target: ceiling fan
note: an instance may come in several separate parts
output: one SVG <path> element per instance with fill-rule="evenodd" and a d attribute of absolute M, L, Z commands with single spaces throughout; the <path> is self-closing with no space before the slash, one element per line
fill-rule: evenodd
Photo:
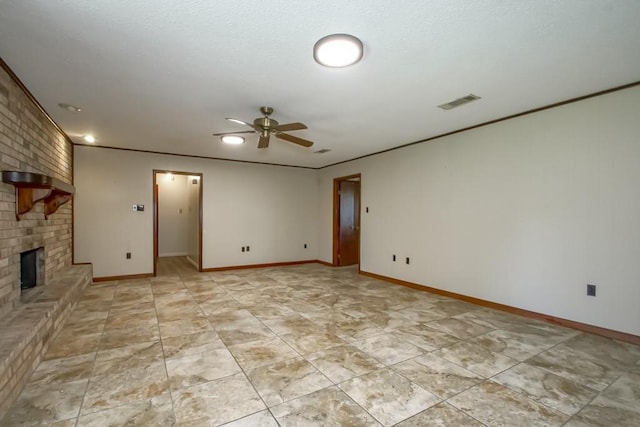
<path fill-rule="evenodd" d="M 227 118 L 227 120 L 253 128 L 255 130 L 249 131 L 215 133 L 214 136 L 234 135 L 244 133 L 260 133 L 258 145 L 258 149 L 267 148 L 269 144 L 270 136 L 273 135 L 277 138 L 306 147 L 311 147 L 314 142 L 291 135 L 283 132 L 298 130 L 307 129 L 307 126 L 299 122 L 284 124 L 280 124 L 275 120 L 268 117 L 273 113 L 274 109 L 268 106 L 264 106 L 259 109 L 264 116 L 255 119 L 252 124 L 244 121 L 232 118 Z"/>

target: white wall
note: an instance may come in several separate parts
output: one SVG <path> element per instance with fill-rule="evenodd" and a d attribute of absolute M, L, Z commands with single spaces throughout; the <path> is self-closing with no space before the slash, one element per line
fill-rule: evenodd
<path fill-rule="evenodd" d="M 158 174 L 157 178 L 159 207 L 158 212 L 158 251 L 160 257 L 173 256 L 185 256 L 188 254 L 190 221 L 189 208 L 188 176 L 176 174 Z"/>
<path fill-rule="evenodd" d="M 361 266 L 362 270 L 568 319 L 640 335 L 640 118 L 640 87 L 629 89 L 547 110 L 356 161 L 320 170 L 319 258 L 331 262 L 332 178 L 362 172 Z M 597 284 L 597 298 L 586 296 L 586 283 Z M 407 256 L 412 257 L 410 266 L 401 261 Z M 400 257 L 396 264 L 391 260 L 394 253 Z"/>
<path fill-rule="evenodd" d="M 114 276 L 149 273 L 153 271 L 153 169 L 203 173 L 203 268 L 317 259 L 316 241 L 317 197 L 317 172 L 313 170 L 133 152 L 92 147 L 76 146 L 74 151 L 76 196 L 74 218 L 75 262 L 93 262 L 94 277 Z M 133 203 L 145 204 L 145 212 L 132 212 Z M 252 251 L 243 253 L 240 249 L 248 244 Z M 132 252 L 132 260 L 124 259 L 127 251 Z"/>

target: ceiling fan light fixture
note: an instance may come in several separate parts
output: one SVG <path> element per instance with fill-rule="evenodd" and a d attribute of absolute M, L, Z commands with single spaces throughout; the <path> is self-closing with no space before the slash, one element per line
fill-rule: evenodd
<path fill-rule="evenodd" d="M 357 37 L 347 34 L 334 34 L 323 37 L 314 44 L 313 54 L 315 61 L 324 66 L 335 68 L 346 67 L 357 63 L 363 57 L 363 44 Z"/>
<path fill-rule="evenodd" d="M 246 141 L 243 137 L 235 135 L 225 135 L 221 137 L 221 141 L 226 144 L 231 145 L 239 145 L 244 143 Z"/>

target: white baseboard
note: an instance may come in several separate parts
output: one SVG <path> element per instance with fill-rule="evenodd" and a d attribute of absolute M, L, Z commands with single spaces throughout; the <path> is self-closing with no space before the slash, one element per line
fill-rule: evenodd
<path fill-rule="evenodd" d="M 194 260 L 188 255 L 186 255 L 186 257 L 187 261 L 188 261 L 198 269 L 199 269 L 199 267 L 198 263 Z"/>

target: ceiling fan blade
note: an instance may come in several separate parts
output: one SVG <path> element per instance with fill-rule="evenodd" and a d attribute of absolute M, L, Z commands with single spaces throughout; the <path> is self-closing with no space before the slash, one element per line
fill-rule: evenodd
<path fill-rule="evenodd" d="M 257 133 L 254 131 L 240 131 L 238 132 L 231 132 L 215 133 L 211 135 L 215 136 L 219 136 L 230 135 L 238 134 L 253 133 Z"/>
<path fill-rule="evenodd" d="M 279 125 L 275 127 L 276 132 L 277 131 L 289 131 L 307 129 L 307 126 L 302 123 L 296 122 L 297 123 L 292 123 Z"/>
<path fill-rule="evenodd" d="M 253 128 L 254 128 L 254 125 L 238 119 L 232 118 L 226 118 L 226 120 L 239 124 L 245 125 L 250 127 Z"/>
<path fill-rule="evenodd" d="M 308 140 L 284 133 L 277 133 L 276 136 L 277 138 L 300 145 L 304 147 L 311 147 L 313 144 L 313 142 Z"/>
<path fill-rule="evenodd" d="M 261 135 L 259 139 L 258 147 L 259 149 L 266 148 L 268 147 L 269 143 L 269 137 L 268 135 L 266 136 Z"/>

